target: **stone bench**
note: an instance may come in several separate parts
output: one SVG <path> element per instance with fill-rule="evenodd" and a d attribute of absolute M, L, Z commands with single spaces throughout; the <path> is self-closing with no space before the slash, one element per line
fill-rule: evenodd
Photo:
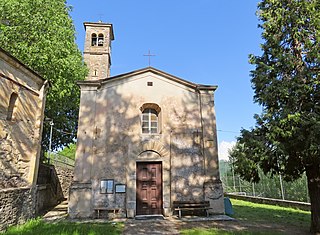
<path fill-rule="evenodd" d="M 97 207 L 93 209 L 95 210 L 93 211 L 97 212 L 97 217 L 99 220 L 100 216 L 100 212 L 105 211 L 109 212 L 111 211 L 115 214 L 116 212 L 120 210 L 120 208 L 113 208 L 101 207 Z"/>
<path fill-rule="evenodd" d="M 205 211 L 208 218 L 209 215 L 208 210 L 213 208 L 210 207 L 210 202 L 208 201 L 174 201 L 173 204 L 174 210 L 177 211 L 180 219 L 182 215 L 182 211 Z"/>

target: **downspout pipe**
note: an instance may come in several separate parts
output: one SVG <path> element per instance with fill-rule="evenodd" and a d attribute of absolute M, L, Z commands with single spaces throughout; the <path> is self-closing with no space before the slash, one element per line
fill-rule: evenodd
<path fill-rule="evenodd" d="M 198 94 L 199 101 L 200 117 L 201 121 L 200 122 L 202 135 L 201 133 L 202 152 L 201 150 L 202 153 L 204 162 L 203 163 L 204 174 L 206 175 L 207 171 L 206 166 L 206 158 L 204 150 L 205 146 L 204 145 L 204 126 L 203 121 L 202 108 L 202 104 L 201 93 L 199 87 L 200 86 L 196 86 L 196 88 L 195 89 Z"/>

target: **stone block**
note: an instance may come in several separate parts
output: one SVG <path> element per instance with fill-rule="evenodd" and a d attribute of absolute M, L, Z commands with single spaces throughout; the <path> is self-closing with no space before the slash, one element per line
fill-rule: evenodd
<path fill-rule="evenodd" d="M 213 181 L 205 182 L 204 186 L 205 200 L 207 200 L 210 202 L 210 206 L 214 209 L 209 210 L 209 213 L 212 214 L 223 214 L 225 213 L 224 206 L 224 200 L 222 184 L 220 180 L 216 180 L 218 181 Z"/>

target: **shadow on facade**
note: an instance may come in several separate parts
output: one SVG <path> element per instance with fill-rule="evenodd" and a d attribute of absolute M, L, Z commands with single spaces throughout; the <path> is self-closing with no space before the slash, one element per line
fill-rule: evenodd
<path fill-rule="evenodd" d="M 137 203 L 136 185 L 137 177 L 137 162 L 162 162 L 162 189 L 163 213 L 169 216 L 172 212 L 172 202 L 176 200 L 216 200 L 223 201 L 223 194 L 219 176 L 215 119 L 213 104 L 213 94 L 201 94 L 201 91 L 186 89 L 179 92 L 178 96 L 169 93 L 152 96 L 152 91 L 146 99 L 145 91 L 130 92 L 126 92 L 128 85 L 120 85 L 109 87 L 100 84 L 97 89 L 83 86 L 80 108 L 78 136 L 74 181 L 70 190 L 69 212 L 71 217 L 90 217 L 95 216 L 94 208 L 103 207 L 113 209 L 117 207 L 123 216 L 131 217 L 135 216 Z M 157 134 L 141 134 L 141 107 L 146 103 L 155 103 L 162 109 L 159 114 L 159 129 Z M 101 193 L 100 182 L 104 179 L 114 180 L 114 185 L 121 184 L 127 185 L 125 193 Z M 149 151 L 157 153 L 155 155 L 141 154 Z M 211 182 L 210 186 L 206 188 L 207 182 Z M 221 213 L 221 208 L 216 212 Z"/>

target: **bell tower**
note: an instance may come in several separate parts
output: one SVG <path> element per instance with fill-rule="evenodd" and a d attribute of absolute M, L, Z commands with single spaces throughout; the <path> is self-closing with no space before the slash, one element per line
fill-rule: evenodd
<path fill-rule="evenodd" d="M 89 69 L 89 73 L 86 80 L 95 80 L 102 79 L 110 77 L 111 55 L 111 41 L 114 40 L 113 28 L 112 24 L 100 22 L 95 23 L 89 22 L 85 22 L 84 25 L 86 33 L 85 40 L 84 53 L 83 51 L 84 56 L 84 60 L 87 65 Z"/>

